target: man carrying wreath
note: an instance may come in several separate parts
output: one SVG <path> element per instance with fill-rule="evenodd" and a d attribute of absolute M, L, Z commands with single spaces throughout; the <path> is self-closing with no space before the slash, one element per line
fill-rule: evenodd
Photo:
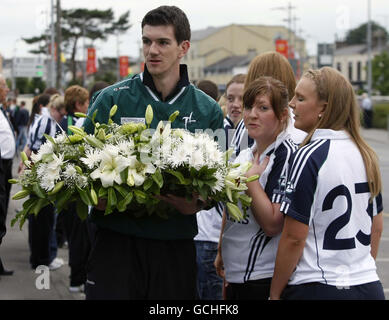
<path fill-rule="evenodd" d="M 198 198 L 194 197 L 191 202 L 175 195 L 167 194 L 159 198 L 175 208 L 175 212 L 165 219 L 155 215 L 147 215 L 137 218 L 130 212 L 115 212 L 104 216 L 105 205 L 103 200 L 91 211 L 91 219 L 98 227 L 87 269 L 86 299 L 196 299 L 196 265 L 195 248 L 193 238 L 197 233 L 196 212 L 200 210 Z M 145 65 L 144 72 L 124 80 L 102 90 L 96 98 L 88 112 L 89 117 L 97 110 L 95 121 L 101 123 L 108 123 L 110 108 L 115 104 L 119 107 L 112 119 L 116 124 L 122 124 L 130 121 L 143 122 L 146 108 L 150 103 L 153 109 L 154 115 L 150 128 L 156 128 L 159 121 L 166 121 L 173 112 L 179 110 L 179 115 L 172 124 L 172 128 L 183 128 L 193 132 L 197 129 L 210 129 L 214 131 L 223 128 L 223 115 L 221 109 L 217 103 L 189 82 L 186 65 L 180 64 L 180 60 L 186 55 L 190 47 L 190 38 L 191 34 L 189 22 L 184 12 L 175 6 L 161 6 L 147 13 L 142 22 L 142 36 Z M 94 133 L 94 127 L 89 118 L 85 120 L 85 129 L 86 133 Z"/>

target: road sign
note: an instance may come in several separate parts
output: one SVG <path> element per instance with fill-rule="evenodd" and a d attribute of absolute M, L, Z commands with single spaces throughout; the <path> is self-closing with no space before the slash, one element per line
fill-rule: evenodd
<path fill-rule="evenodd" d="M 44 73 L 44 62 L 43 58 L 37 57 L 16 57 L 14 58 L 13 59 L 13 76 L 16 78 L 20 77 L 37 78 L 43 77 Z"/>

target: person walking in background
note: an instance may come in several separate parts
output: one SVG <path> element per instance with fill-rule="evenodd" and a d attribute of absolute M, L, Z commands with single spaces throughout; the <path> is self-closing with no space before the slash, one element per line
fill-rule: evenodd
<path fill-rule="evenodd" d="M 31 153 L 31 144 L 33 137 L 34 133 L 32 129 L 41 116 L 42 112 L 43 109 L 47 110 L 47 105 L 49 104 L 50 100 L 50 95 L 46 94 L 42 94 L 38 96 L 36 96 L 33 100 L 33 104 L 32 109 L 27 126 L 27 139 L 26 144 L 23 151 L 25 152 L 28 158 L 30 157 Z M 23 170 L 24 166 L 22 159 L 19 164 L 18 170 L 18 174 L 19 173 Z M 44 113 L 47 115 L 48 113 L 49 112 Z"/>
<path fill-rule="evenodd" d="M 28 215 L 29 227 L 29 241 L 31 253 L 30 258 L 30 264 L 33 269 L 40 265 L 44 265 L 49 266 L 50 270 L 55 270 L 63 265 L 62 259 L 56 258 L 56 247 L 56 243 L 51 240 L 56 238 L 54 233 L 55 219 L 55 210 L 53 205 L 47 205 L 46 207 L 42 208 L 38 215 Z M 46 141 L 45 134 L 55 137 L 55 135 L 61 131 L 58 124 L 66 114 L 66 111 L 63 97 L 58 94 L 54 94 L 50 99 L 49 106 L 49 115 L 43 115 L 36 121 L 32 130 L 32 136 L 30 150 L 35 153 L 39 150 L 40 146 Z"/>
<path fill-rule="evenodd" d="M 69 255 L 70 277 L 70 283 L 69 290 L 72 292 L 80 292 L 84 291 L 84 287 L 86 280 L 86 266 L 90 250 L 90 243 L 87 226 L 87 221 L 81 221 L 77 213 L 76 207 L 76 203 L 72 202 L 58 215 L 57 224 L 63 226 L 68 243 Z M 78 119 L 74 114 L 76 112 L 86 113 L 89 103 L 89 92 L 84 88 L 77 85 L 73 85 L 65 90 L 64 100 L 67 114 L 61 122 L 61 126 L 68 135 L 73 134 L 69 129 L 69 125 L 75 125 Z"/>
<path fill-rule="evenodd" d="M 13 116 L 15 127 L 17 130 L 16 150 L 17 154 L 24 149 L 25 146 L 27 141 L 27 127 L 29 120 L 29 113 L 27 109 L 25 107 L 25 101 L 21 101 L 20 106 L 16 106 L 15 110 L 13 112 Z"/>
<path fill-rule="evenodd" d="M 361 107 L 363 111 L 363 121 L 365 128 L 369 129 L 372 128 L 373 113 L 373 109 L 372 102 L 367 93 L 363 93 L 362 96 Z"/>
<path fill-rule="evenodd" d="M 6 99 L 9 89 L 3 76 L 0 74 L 0 244 L 6 233 L 6 220 L 11 188 L 11 184 L 7 181 L 12 178 L 12 164 L 16 149 L 15 138 L 11 122 L 7 115 L 6 111 L 3 107 L 6 103 Z M 0 257 L 0 275 L 13 275 L 13 270 L 5 270 Z"/>
<path fill-rule="evenodd" d="M 346 299 L 385 299 L 383 289 L 377 274 L 375 261 L 383 225 L 381 188 L 382 184 L 377 156 L 360 135 L 360 114 L 353 88 L 347 79 L 338 71 L 328 66 L 317 70 L 308 70 L 297 84 L 294 97 L 289 103 L 294 115 L 296 128 L 306 131 L 307 136 L 292 159 L 286 184 L 285 195 L 280 209 L 286 216 L 278 249 L 270 296 L 271 299 L 329 299 L 333 300 Z"/>
<path fill-rule="evenodd" d="M 249 84 L 243 95 L 244 113 L 244 122 L 249 134 L 255 141 L 254 146 L 241 151 L 234 163 L 244 164 L 248 161 L 252 162 L 252 167 L 247 171 L 246 176 L 259 175 L 259 179 L 247 184 L 248 189 L 246 193 L 252 198 L 252 203 L 243 221 L 236 221 L 229 216 L 227 211 L 224 215 L 218 254 L 215 265 L 219 275 L 224 276 L 227 282 L 226 291 L 226 299 L 241 300 L 253 299 L 268 300 L 279 238 L 283 223 L 283 216 L 280 210 L 280 204 L 283 192 L 283 185 L 288 171 L 288 161 L 292 154 L 297 148 L 286 129 L 288 125 L 288 92 L 284 84 L 270 77 L 261 77 Z"/>

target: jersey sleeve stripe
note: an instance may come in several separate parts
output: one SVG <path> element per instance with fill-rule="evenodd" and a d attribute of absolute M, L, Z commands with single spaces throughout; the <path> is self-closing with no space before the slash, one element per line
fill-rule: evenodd
<path fill-rule="evenodd" d="M 278 186 L 277 188 L 273 190 L 273 194 L 271 200 L 274 203 L 280 203 L 282 202 L 285 189 L 286 179 L 288 175 L 289 161 L 290 158 L 297 148 L 297 146 L 292 143 L 288 140 L 284 140 L 280 147 L 276 149 L 279 150 L 284 147 L 286 150 L 286 156 L 284 160 L 283 169 L 282 167 L 281 173 L 278 180 Z M 276 150 L 276 157 L 278 155 Z"/>
<path fill-rule="evenodd" d="M 330 140 L 324 139 L 316 141 L 310 145 L 299 150 L 297 153 L 292 165 L 292 171 L 289 175 L 285 191 L 285 195 L 281 207 L 281 211 L 299 221 L 305 224 L 309 224 L 310 220 L 313 201 L 317 183 L 318 174 L 328 155 L 330 144 Z"/>
<path fill-rule="evenodd" d="M 382 194 L 380 193 L 376 196 L 375 200 L 376 204 L 376 210 L 375 214 L 378 214 L 382 212 L 383 211 L 383 207 Z"/>
<path fill-rule="evenodd" d="M 314 143 L 311 147 L 304 149 L 306 150 L 302 150 L 301 157 L 297 160 L 297 164 L 293 163 L 292 170 L 291 179 L 289 179 L 293 182 L 294 186 L 298 181 L 306 163 L 314 151 L 315 151 L 322 145 L 327 141 L 325 140 L 318 140 L 318 141 Z"/>

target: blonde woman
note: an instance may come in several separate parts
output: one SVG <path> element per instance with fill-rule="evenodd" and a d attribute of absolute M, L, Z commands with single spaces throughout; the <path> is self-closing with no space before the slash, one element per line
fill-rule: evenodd
<path fill-rule="evenodd" d="M 332 68 L 326 67 L 319 70 L 309 70 L 298 83 L 290 106 L 293 111 L 296 127 L 306 132 L 307 136 L 299 150 L 294 154 L 288 176 L 285 194 L 280 210 L 286 215 L 277 255 L 274 274 L 271 286 L 270 299 L 283 299 L 384 299 L 384 293 L 376 271 L 375 260 L 383 223 L 382 213 L 381 180 L 377 156 L 360 135 L 359 109 L 352 86 L 339 72 Z"/>
<path fill-rule="evenodd" d="M 279 53 L 274 51 L 268 51 L 257 56 L 251 61 L 244 85 L 244 91 L 255 80 L 262 76 L 269 76 L 282 82 L 287 87 L 289 98 L 293 97 L 296 84 L 295 76 L 292 67 L 287 59 Z M 294 127 L 293 124 L 294 120 L 292 119 L 289 124 L 287 129 L 291 135 L 291 138 L 295 143 L 300 144 L 306 136 L 306 133 Z"/>

